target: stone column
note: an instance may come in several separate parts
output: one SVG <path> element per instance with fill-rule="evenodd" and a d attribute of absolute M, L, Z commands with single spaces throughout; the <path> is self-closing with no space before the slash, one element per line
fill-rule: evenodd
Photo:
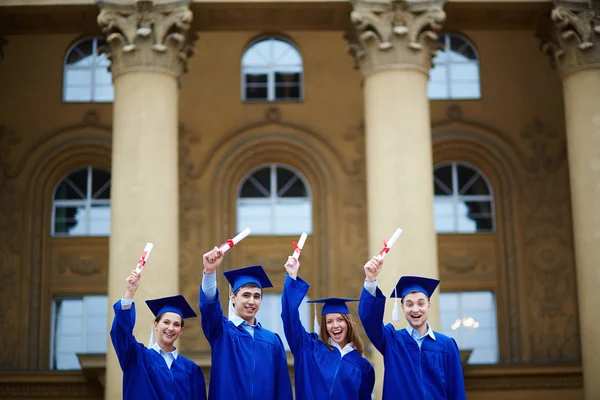
<path fill-rule="evenodd" d="M 553 61 L 561 76 L 563 86 L 572 206 L 577 278 L 585 400 L 600 399 L 600 333 L 600 323 L 597 308 L 600 303 L 600 249 L 598 245 L 600 238 L 600 3 L 593 7 L 591 1 L 556 1 L 551 14 L 553 25 L 553 39 L 542 47 L 553 57 Z"/>
<path fill-rule="evenodd" d="M 112 304 L 123 296 L 127 274 L 135 267 L 146 242 L 153 242 L 155 246 L 144 272 L 141 286 L 136 296 L 137 316 L 134 334 L 139 342 L 147 343 L 153 316 L 144 303 L 146 299 L 178 294 L 179 287 L 178 96 L 178 79 L 184 71 L 187 59 L 191 54 L 191 42 L 188 35 L 192 14 L 188 7 L 188 1 L 169 1 L 154 5 L 152 1 L 138 1 L 127 4 L 116 1 L 99 1 L 100 13 L 97 20 L 107 38 L 115 91 L 113 110 L 113 132 L 111 204 L 111 226 L 109 262 L 109 325 L 112 321 Z M 105 399 L 121 398 L 122 374 L 109 338 Z"/>
<path fill-rule="evenodd" d="M 428 74 L 436 47 L 437 31 L 445 18 L 442 1 L 354 0 L 351 19 L 355 27 L 355 42 L 350 38 L 350 50 L 362 74 L 364 87 L 366 165 L 367 179 L 369 250 L 371 255 L 377 254 L 383 246 L 382 237 L 389 237 L 398 226 L 404 230 L 403 235 L 386 258 L 384 269 L 378 280 L 379 286 L 388 297 L 401 275 L 416 275 L 438 278 L 437 238 L 434 228 L 433 201 L 433 177 L 431 127 L 427 90 Z M 428 321 L 435 330 L 439 327 L 439 311 L 435 295 Z M 378 353 L 373 358 L 377 376 L 383 377 L 383 361 Z M 385 320 L 390 321 L 393 302 L 389 300 Z M 382 379 L 377 379 L 376 391 L 380 397 Z"/>

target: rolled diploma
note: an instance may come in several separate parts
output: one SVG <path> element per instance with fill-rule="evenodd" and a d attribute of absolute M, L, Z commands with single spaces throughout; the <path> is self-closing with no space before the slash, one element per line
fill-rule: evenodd
<path fill-rule="evenodd" d="M 398 228 L 394 233 L 380 253 L 380 258 L 383 260 L 388 252 L 384 250 L 387 249 L 391 249 L 392 247 L 403 232 L 402 229 Z"/>
<path fill-rule="evenodd" d="M 303 232 L 297 244 L 297 246 L 301 251 L 303 247 L 307 238 L 307 234 Z M 297 248 L 293 253 L 292 257 L 298 260 L 300 255 L 300 250 L 299 252 Z"/>
<path fill-rule="evenodd" d="M 224 253 L 228 251 L 229 249 L 237 244 L 242 240 L 248 236 L 249 236 L 251 232 L 251 228 L 245 228 L 245 229 L 233 238 L 232 237 L 231 242 L 233 242 L 233 245 L 230 245 L 229 241 L 226 242 L 221 245 L 220 248 L 223 252 Z"/>
<path fill-rule="evenodd" d="M 153 248 L 153 244 L 149 242 L 147 242 L 142 255 L 140 259 L 137 264 L 136 269 L 135 268 L 136 273 L 140 274 L 145 265 L 146 262 Z"/>

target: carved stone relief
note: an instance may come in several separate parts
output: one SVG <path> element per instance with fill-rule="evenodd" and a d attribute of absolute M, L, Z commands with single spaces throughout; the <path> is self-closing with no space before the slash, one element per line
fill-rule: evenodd
<path fill-rule="evenodd" d="M 21 283 L 21 260 L 22 244 L 19 238 L 21 224 L 21 214 L 22 206 L 17 193 L 14 180 L 8 177 L 8 173 L 11 148 L 19 143 L 18 138 L 4 126 L 0 126 L 0 324 L 14 327 L 6 330 L 0 336 L 0 367 L 13 368 L 19 364 L 19 353 L 22 343 L 20 339 L 22 335 L 17 321 L 21 321 L 20 310 L 19 298 L 18 294 Z"/>
<path fill-rule="evenodd" d="M 533 360 L 557 361 L 576 360 L 580 358 L 579 328 L 577 307 L 573 306 L 577 291 L 572 238 L 571 233 L 571 216 L 566 163 L 565 138 L 535 119 L 532 124 L 525 126 L 520 136 L 528 145 L 531 155 L 523 166 L 526 173 L 522 184 L 529 189 L 523 192 L 524 244 L 527 270 L 529 337 Z"/>
<path fill-rule="evenodd" d="M 356 31 L 347 34 L 348 50 L 363 74 L 369 73 L 377 68 L 399 66 L 416 68 L 427 72 L 431 66 L 431 61 L 438 47 L 436 44 L 437 34 L 446 18 L 446 14 L 443 10 L 443 0 L 428 0 L 424 1 L 404 0 L 352 0 L 353 10 L 350 17 Z"/>

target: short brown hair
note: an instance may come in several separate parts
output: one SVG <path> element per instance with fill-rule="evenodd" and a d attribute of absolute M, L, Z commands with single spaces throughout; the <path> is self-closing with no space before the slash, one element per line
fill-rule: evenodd
<path fill-rule="evenodd" d="M 353 343 L 356 350 L 362 355 L 364 355 L 364 346 L 361 338 L 359 334 L 358 325 L 352 318 L 351 314 L 339 314 L 343 317 L 347 324 L 348 328 L 346 339 L 349 343 Z M 332 351 L 332 347 L 329 342 L 329 333 L 327 332 L 326 319 L 326 315 L 322 315 L 320 325 L 320 332 L 319 339 Z"/>

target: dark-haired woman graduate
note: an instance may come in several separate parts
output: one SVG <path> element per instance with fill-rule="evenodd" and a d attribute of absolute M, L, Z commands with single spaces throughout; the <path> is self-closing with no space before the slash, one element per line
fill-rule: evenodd
<path fill-rule="evenodd" d="M 353 400 L 371 400 L 375 377 L 373 367 L 363 355 L 363 344 L 358 331 L 358 326 L 354 321 L 346 304 L 349 301 L 358 301 L 354 299 L 331 298 L 309 301 L 313 303 L 322 303 L 320 334 L 308 333 L 302 325 L 298 310 L 309 288 L 309 284 L 297 276 L 300 263 L 294 257 L 289 257 L 285 265 L 287 272 L 282 298 L 282 318 L 286 337 L 294 358 L 294 367 L 296 400 L 320 399 Z"/>
<path fill-rule="evenodd" d="M 192 361 L 179 354 L 174 344 L 184 329 L 184 319 L 198 316 L 181 295 L 145 301 L 155 317 L 149 348 L 137 341 L 133 334 L 135 319 L 135 306 L 133 299 L 142 277 L 133 270 L 126 280 L 126 290 L 123 298 L 114 304 L 115 315 L 110 334 L 123 374 L 123 400 L 130 400 L 189 400 L 206 399 L 206 391 L 204 377 L 200 368 Z"/>

